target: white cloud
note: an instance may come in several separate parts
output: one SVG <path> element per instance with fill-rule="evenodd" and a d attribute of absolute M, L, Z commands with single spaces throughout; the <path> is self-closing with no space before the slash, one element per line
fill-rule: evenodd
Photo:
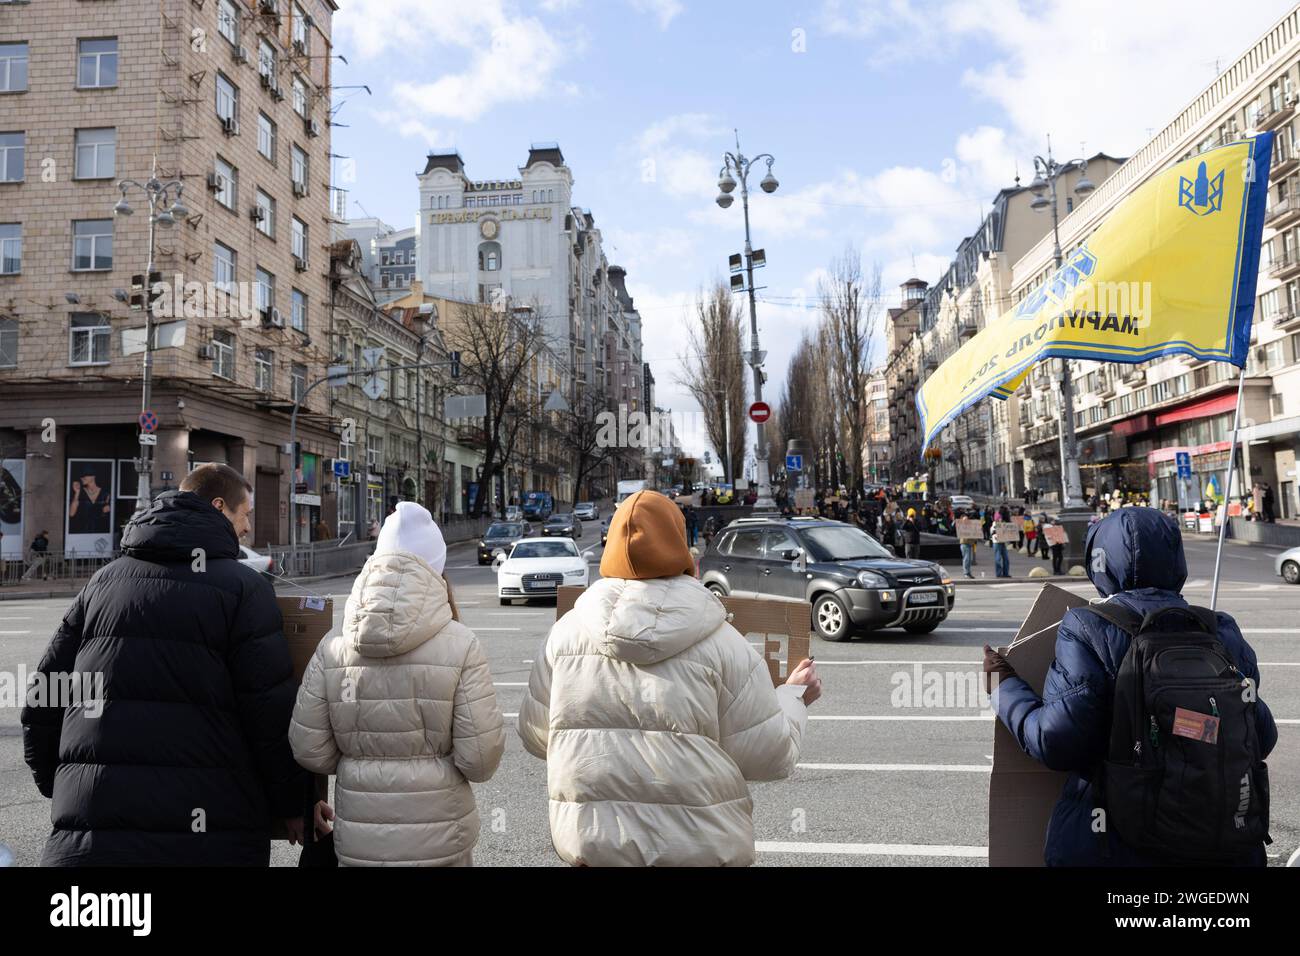
<path fill-rule="evenodd" d="M 372 114 L 377 121 L 394 130 L 404 137 L 422 140 L 427 147 L 434 149 L 450 147 L 457 142 L 457 135 L 449 130 L 432 127 L 408 115 L 391 110 L 372 110 Z"/>
<path fill-rule="evenodd" d="M 672 197 L 690 199 L 700 203 L 711 200 L 716 193 L 717 174 L 728 130 L 706 113 L 686 113 L 669 116 L 647 126 L 623 152 L 630 157 L 635 172 L 642 184 L 657 188 Z"/>
<path fill-rule="evenodd" d="M 652 15 L 657 19 L 661 30 L 666 30 L 674 18 L 684 11 L 684 7 L 679 0 L 629 0 L 631 6 L 639 12 Z"/>
<path fill-rule="evenodd" d="M 414 119 L 437 117 L 473 122 L 500 104 L 530 101 L 553 92 L 554 74 L 565 61 L 570 48 L 537 19 L 508 14 L 501 0 L 478 0 L 470 4 L 446 0 L 349 0 L 335 19 L 340 45 L 353 48 L 362 60 L 398 54 L 392 65 L 405 69 L 413 63 L 435 64 L 445 71 L 431 82 L 396 81 L 391 94 Z M 421 58 L 413 54 L 437 49 L 436 56 Z"/>

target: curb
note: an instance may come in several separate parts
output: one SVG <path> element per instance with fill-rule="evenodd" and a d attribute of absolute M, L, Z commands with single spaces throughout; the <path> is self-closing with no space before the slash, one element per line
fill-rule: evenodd
<path fill-rule="evenodd" d="M 0 601 L 11 601 L 29 599 L 75 598 L 82 588 L 78 587 L 77 589 L 61 591 L 12 591 L 8 588 L 0 588 Z"/>
<path fill-rule="evenodd" d="M 1088 581 L 1087 576 L 1058 575 L 1033 577 L 1027 576 L 1017 576 L 967 579 L 963 577 L 953 577 L 953 584 L 958 587 L 1024 583 L 1051 583 Z"/>

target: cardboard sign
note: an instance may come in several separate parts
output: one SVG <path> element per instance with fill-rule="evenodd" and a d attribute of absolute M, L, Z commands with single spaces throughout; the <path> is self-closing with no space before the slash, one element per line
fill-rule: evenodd
<path fill-rule="evenodd" d="M 289 647 L 296 681 L 300 682 L 307 666 L 318 645 L 331 629 L 333 624 L 333 598 L 304 595 L 288 595 L 276 597 L 283 619 L 283 631 Z"/>
<path fill-rule="evenodd" d="M 995 723 L 989 798 L 989 866 L 1042 866 L 1046 832 L 1051 813 L 1068 776 L 1065 772 L 1053 771 L 1024 754 L 1016 740 L 998 718 Z M 999 649 L 1016 670 L 1017 674 L 1041 695 L 1046 675 L 1054 659 L 1057 628 L 1066 611 L 1089 603 L 1084 598 L 1052 585 L 1045 585 L 1009 647 Z"/>
<path fill-rule="evenodd" d="M 763 656 L 775 687 L 782 685 L 796 666 L 810 655 L 811 631 L 811 605 L 805 601 L 727 597 L 719 598 L 729 613 L 727 620 L 743 636 L 757 635 L 762 637 L 764 646 Z M 570 610 L 584 589 L 576 586 L 562 586 L 557 589 L 556 617 L 557 621 Z"/>
<path fill-rule="evenodd" d="M 288 595 L 275 598 L 283 619 L 283 632 L 289 647 L 295 680 L 299 684 L 320 641 L 328 635 L 333 623 L 333 598 L 305 595 Z M 316 801 L 328 799 L 328 775 L 313 775 L 313 790 Z M 272 820 L 271 840 L 286 840 L 289 836 L 282 820 Z"/>
<path fill-rule="evenodd" d="M 1043 533 L 1049 545 L 1064 545 L 1068 544 L 1068 534 L 1066 530 L 1063 526 L 1053 524 L 1043 527 Z"/>
<path fill-rule="evenodd" d="M 1004 544 L 1018 541 L 1020 533 L 1020 525 L 1012 521 L 999 521 L 994 523 L 994 531 L 997 537 L 998 542 Z"/>
<path fill-rule="evenodd" d="M 983 540 L 983 535 L 982 524 L 979 520 L 973 519 L 964 518 L 956 520 L 956 532 L 958 540 Z"/>

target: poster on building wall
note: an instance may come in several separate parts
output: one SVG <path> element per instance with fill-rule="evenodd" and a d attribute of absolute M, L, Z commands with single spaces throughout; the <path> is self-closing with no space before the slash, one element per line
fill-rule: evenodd
<path fill-rule="evenodd" d="M 24 551 L 23 508 L 23 494 L 25 479 L 25 459 L 6 459 L 0 462 L 0 535 L 0 560 L 22 560 Z"/>
<path fill-rule="evenodd" d="M 67 469 L 65 547 L 66 553 L 82 556 L 109 556 L 113 548 L 113 488 L 116 459 L 69 459 Z"/>

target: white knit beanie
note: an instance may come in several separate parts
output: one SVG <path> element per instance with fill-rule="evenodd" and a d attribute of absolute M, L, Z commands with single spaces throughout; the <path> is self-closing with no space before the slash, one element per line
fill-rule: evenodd
<path fill-rule="evenodd" d="M 440 575 L 444 570 L 447 547 L 441 532 L 428 510 L 414 502 L 404 501 L 398 503 L 395 511 L 384 520 L 377 540 L 376 555 L 401 552 L 413 554 L 423 559 Z"/>

